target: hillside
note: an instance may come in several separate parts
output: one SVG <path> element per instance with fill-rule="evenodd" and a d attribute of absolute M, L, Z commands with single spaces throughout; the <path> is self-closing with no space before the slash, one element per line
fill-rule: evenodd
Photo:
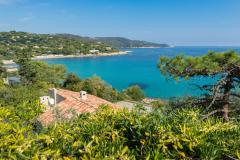
<path fill-rule="evenodd" d="M 171 47 L 167 44 L 160 44 L 151 42 L 136 40 L 132 40 L 122 37 L 95 37 L 95 38 L 79 36 L 80 35 L 66 34 L 58 34 L 56 35 L 66 37 L 74 39 L 87 41 L 89 42 L 93 42 L 95 41 L 100 42 L 106 44 L 115 48 L 142 48 L 147 47 L 145 48 L 151 47 L 162 48 L 167 47 Z"/>
<path fill-rule="evenodd" d="M 67 55 L 90 54 L 96 54 L 96 52 L 91 52 L 91 50 L 97 50 L 101 53 L 110 53 L 118 51 L 116 48 L 131 48 L 158 47 L 170 47 L 166 44 L 160 44 L 149 42 L 144 41 L 132 40 L 126 38 L 116 37 L 99 37 L 95 38 L 87 37 L 83 37 L 78 35 L 68 34 L 39 34 L 23 32 L 9 31 L 11 32 L 0 32 L 0 55 L 6 58 L 12 58 L 20 51 L 25 50 L 35 56 L 46 54 L 60 54 Z"/>
<path fill-rule="evenodd" d="M 24 50 L 34 55 L 51 54 L 76 55 L 74 54 L 96 54 L 96 53 L 91 52 L 91 50 L 97 50 L 101 53 L 109 53 L 117 51 L 117 50 L 106 44 L 100 42 L 93 39 L 85 38 L 80 38 L 80 36 L 69 35 L 65 34 L 37 34 L 22 32 L 18 32 L 12 31 L 10 32 L 0 32 L 0 55 L 1 55 L 5 57 L 12 57 L 16 55 L 19 51 Z"/>
<path fill-rule="evenodd" d="M 74 39 L 87 41 L 89 42 L 93 42 L 95 41 L 100 42 L 106 44 L 115 48 L 142 48 L 147 47 L 145 48 L 151 47 L 162 48 L 167 47 L 171 47 L 167 44 L 160 44 L 151 42 L 136 40 L 132 40 L 122 37 L 95 37 L 95 38 L 79 36 L 80 35 L 66 34 L 58 34 L 56 35 L 66 37 Z"/>
<path fill-rule="evenodd" d="M 102 42 L 110 45 L 116 48 L 136 48 L 153 47 L 160 48 L 169 47 L 169 45 L 167 44 L 161 44 L 149 42 L 136 40 L 131 40 L 126 38 L 118 37 L 97 37 L 96 39 Z"/>

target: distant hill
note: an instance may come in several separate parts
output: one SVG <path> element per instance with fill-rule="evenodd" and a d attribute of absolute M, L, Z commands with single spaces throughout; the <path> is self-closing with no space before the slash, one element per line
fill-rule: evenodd
<path fill-rule="evenodd" d="M 113 47 L 114 48 L 142 48 L 147 47 L 145 48 L 151 47 L 155 47 L 160 48 L 171 47 L 167 44 L 162 44 L 150 42 L 137 40 L 132 40 L 122 37 L 97 37 L 93 38 L 89 37 L 83 37 L 78 35 L 66 34 L 57 34 L 60 36 L 76 39 L 92 42 L 96 41 L 101 42 L 108 45 Z"/>
<path fill-rule="evenodd" d="M 149 42 L 136 40 L 131 40 L 126 38 L 120 37 L 98 37 L 94 38 L 113 47 L 118 48 L 142 48 L 147 47 L 145 48 L 152 47 L 162 48 L 169 47 L 171 47 L 167 44 L 161 44 Z"/>
<path fill-rule="evenodd" d="M 87 54 L 96 54 L 96 52 L 103 53 L 112 53 L 118 51 L 118 50 L 108 45 L 91 38 L 68 34 L 39 34 L 23 32 L 9 31 L 11 32 L 0 32 L 0 56 L 12 58 L 13 57 L 22 50 L 26 51 L 36 56 L 44 54 L 61 54 L 66 55 Z"/>
<path fill-rule="evenodd" d="M 160 44 L 148 42 L 144 41 L 132 40 L 126 38 L 118 37 L 99 37 L 95 38 L 79 36 L 80 35 L 66 34 L 39 34 L 23 32 L 9 31 L 11 32 L 0 32 L 0 56 L 7 58 L 7 57 L 11 58 L 15 56 L 19 51 L 24 50 L 36 56 L 44 54 L 61 54 L 65 55 L 88 54 L 96 54 L 95 51 L 101 53 L 111 53 L 119 51 L 119 48 L 150 47 L 170 47 L 166 44 Z"/>

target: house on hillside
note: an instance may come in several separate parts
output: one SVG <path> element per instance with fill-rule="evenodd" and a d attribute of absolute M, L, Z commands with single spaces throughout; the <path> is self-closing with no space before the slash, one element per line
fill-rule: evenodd
<path fill-rule="evenodd" d="M 1 69 L 8 73 L 18 72 L 16 71 L 18 71 L 18 67 L 20 67 L 14 62 L 12 61 L 14 60 L 3 60 L 2 62 Z"/>
<path fill-rule="evenodd" d="M 89 53 L 93 54 L 97 54 L 101 51 L 94 49 L 90 50 L 89 49 Z"/>
<path fill-rule="evenodd" d="M 108 101 L 90 94 L 88 94 L 85 91 L 75 92 L 63 89 L 58 89 L 52 88 L 54 89 L 49 89 L 49 92 L 47 96 L 40 97 L 40 103 L 46 106 L 46 110 L 40 115 L 38 119 L 42 124 L 43 126 L 47 126 L 59 120 L 64 119 L 68 119 L 72 118 L 77 115 L 79 115 L 85 113 L 92 113 L 97 111 L 101 105 L 107 105 L 110 107 L 114 108 L 118 108 L 118 106 Z"/>
<path fill-rule="evenodd" d="M 108 51 L 113 49 L 110 47 L 106 47 L 106 51 L 107 49 Z"/>
<path fill-rule="evenodd" d="M 20 79 L 17 75 L 18 70 L 19 66 L 12 60 L 3 60 L 1 63 L 0 69 L 2 73 L 3 73 L 5 78 L 3 78 L 4 84 L 11 85 L 18 84 L 20 83 Z"/>
<path fill-rule="evenodd" d="M 9 85 L 15 85 L 20 83 L 21 82 L 19 77 L 15 76 L 8 76 L 5 78 L 3 78 L 3 83 Z"/>

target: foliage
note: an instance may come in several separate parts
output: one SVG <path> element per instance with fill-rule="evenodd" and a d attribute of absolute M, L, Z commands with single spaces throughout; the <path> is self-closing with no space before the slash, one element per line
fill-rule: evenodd
<path fill-rule="evenodd" d="M 37 120 L 38 116 L 43 111 L 43 107 L 39 103 L 38 98 L 43 91 L 33 84 L 27 86 L 1 86 L 0 91 L 0 159 L 195 159 L 225 159 L 230 157 L 239 158 L 239 153 L 240 143 L 239 139 L 240 133 L 240 124 L 236 121 L 231 121 L 226 123 L 221 119 L 217 119 L 213 118 L 206 121 L 201 121 L 200 111 L 196 109 L 183 109 L 167 110 L 163 107 L 157 108 L 150 112 L 138 109 L 132 111 L 119 109 L 113 110 L 104 105 L 96 114 L 83 114 L 72 120 L 59 122 L 43 129 Z M 84 89 L 91 86 L 88 91 L 98 94 L 98 92 L 102 91 L 105 84 L 99 78 L 95 77 L 91 79 L 83 80 L 72 74 L 70 74 L 65 82 L 66 87 L 73 84 L 87 84 Z M 106 95 L 112 92 L 104 92 Z"/>
<path fill-rule="evenodd" d="M 82 80 L 76 75 L 72 73 L 69 73 L 67 77 L 63 84 L 63 86 L 64 88 L 78 92 L 81 90 L 87 91 L 88 93 L 102 98 L 113 102 L 123 100 L 134 100 L 139 101 L 143 99 L 144 97 L 144 92 L 137 86 L 132 86 L 128 88 L 122 92 L 120 92 L 116 90 L 106 83 L 100 78 L 96 76 L 83 80 Z"/>
<path fill-rule="evenodd" d="M 169 47 L 169 45 L 167 44 L 161 44 L 149 42 L 136 40 L 131 40 L 126 38 L 118 37 L 97 37 L 97 40 L 101 41 L 114 47 L 119 48 L 123 48 L 140 47 Z"/>
<path fill-rule="evenodd" d="M 96 113 L 92 114 L 86 113 L 69 120 L 58 122 L 44 129 L 38 120 L 38 116 L 44 111 L 44 107 L 39 103 L 39 96 L 44 95 L 45 89 L 42 84 L 52 85 L 61 84 L 66 88 L 78 91 L 85 90 L 90 93 L 111 101 L 118 100 L 126 96 L 136 100 L 141 100 L 144 95 L 138 86 L 131 87 L 120 93 L 97 77 L 82 80 L 74 74 L 69 74 L 64 82 L 65 70 L 58 66 L 50 66 L 41 62 L 32 62 L 29 58 L 20 53 L 18 62 L 20 65 L 20 74 L 26 85 L 10 86 L 0 85 L 0 159 L 62 159 L 66 160 L 75 159 L 207 159 L 240 159 L 240 122 L 232 120 L 226 122 L 222 119 L 213 117 L 206 120 L 202 120 L 200 109 L 192 107 L 192 98 L 185 99 L 188 103 L 181 107 L 172 110 L 171 106 L 182 101 L 176 101 L 170 102 L 168 108 L 157 102 L 154 111 L 145 111 L 141 105 L 137 106 L 135 110 L 119 109 L 112 109 L 107 106 L 102 106 Z M 165 62 L 173 60 L 174 59 L 165 59 Z M 168 72 L 168 67 L 164 68 L 167 74 Z"/>
<path fill-rule="evenodd" d="M 239 153 L 240 143 L 239 139 L 240 133 L 240 127 L 239 122 L 231 122 L 225 123 L 221 120 L 210 119 L 206 121 L 200 121 L 199 110 L 178 110 L 170 112 L 166 116 L 162 110 L 156 110 L 150 113 L 136 110 L 131 111 L 125 110 L 113 110 L 105 106 L 95 114 L 84 114 L 73 120 L 56 124 L 37 133 L 31 122 L 23 126 L 24 122 L 23 117 L 27 115 L 25 110 L 20 111 L 8 106 L 6 107 L 0 107 L 0 147 L 1 151 L 0 156 L 1 159 L 185 159 L 224 159 L 228 157 L 239 158 Z M 33 107 L 30 103 L 21 108 L 26 109 Z M 28 118 L 32 123 L 37 114 Z M 23 113 L 20 118 L 19 112 Z"/>
<path fill-rule="evenodd" d="M 43 84 L 50 85 L 48 84 L 60 85 L 65 78 L 66 70 L 64 66 L 62 65 L 50 65 L 44 62 L 27 60 L 23 60 L 19 59 L 18 61 L 19 67 L 19 74 L 21 78 L 21 80 L 25 85 L 34 84 L 45 85 Z"/>
<path fill-rule="evenodd" d="M 0 87 L 0 105 L 9 105 L 14 106 L 20 104 L 25 101 L 30 102 L 36 101 L 38 100 L 40 96 L 45 95 L 43 94 L 47 91 L 43 88 L 40 89 L 37 85 L 20 86 L 22 85 L 14 86 L 8 86 L 3 85 L 1 86 Z"/>
<path fill-rule="evenodd" d="M 4 56 L 6 58 L 11 58 L 15 57 L 18 52 L 22 50 L 29 50 L 28 54 L 29 53 L 30 53 L 35 56 L 45 54 L 62 54 L 66 55 L 85 54 L 91 54 L 89 51 L 93 49 L 99 50 L 100 52 L 105 53 L 110 52 L 108 53 L 118 51 L 114 49 L 103 43 L 99 43 L 94 39 L 89 39 L 82 37 L 76 36 L 72 36 L 61 34 L 63 35 L 55 34 L 57 35 L 45 34 L 35 34 L 23 32 L 18 32 L 12 31 L 10 32 L 0 32 L 0 55 Z"/>
<path fill-rule="evenodd" d="M 144 93 L 139 86 L 135 85 L 136 86 L 131 86 L 125 90 L 124 91 L 125 94 L 127 95 L 133 100 L 139 101 L 143 99 L 144 97 Z"/>
<path fill-rule="evenodd" d="M 167 105 L 165 101 L 161 100 L 157 100 L 155 101 L 154 101 L 150 103 L 153 109 L 154 108 L 162 108 Z"/>
<path fill-rule="evenodd" d="M 73 73 L 69 73 L 66 78 L 63 84 L 63 87 L 68 88 L 72 88 L 73 85 L 76 85 L 81 82 L 81 80 L 77 75 Z"/>
<path fill-rule="evenodd" d="M 240 98 L 240 94 L 236 90 L 240 84 L 240 58 L 239 54 L 233 51 L 230 51 L 222 53 L 210 52 L 204 56 L 195 57 L 180 55 L 172 58 L 168 57 L 161 57 L 158 67 L 164 75 L 172 77 L 176 79 L 183 78 L 187 79 L 193 77 L 201 76 L 208 77 L 212 77 L 212 79 L 217 79 L 217 81 L 214 85 L 210 84 L 205 84 L 207 85 L 200 86 L 200 89 L 207 90 L 209 94 L 207 94 L 204 100 L 201 100 L 208 105 L 206 108 L 206 112 L 212 109 L 213 111 L 208 114 L 207 117 L 218 112 L 222 112 L 225 120 L 229 120 L 229 116 L 228 113 L 230 112 L 229 108 L 231 103 L 235 102 L 230 100 L 232 96 Z"/>
<path fill-rule="evenodd" d="M 39 114 L 43 112 L 43 107 L 38 100 L 42 91 L 33 86 L 13 86 L 15 87 L 7 86 L 1 86 L 0 91 L 0 159 L 24 159 L 24 154 L 22 154 L 23 151 L 30 147 L 30 145 L 33 140 L 32 138 L 36 136 L 36 132 L 42 127 L 37 122 L 37 118 Z"/>
<path fill-rule="evenodd" d="M 116 90 L 106 83 L 100 78 L 96 76 L 94 76 L 90 78 L 82 80 L 76 75 L 72 73 L 70 73 L 67 77 L 63 84 L 63 86 L 64 88 L 78 92 L 81 90 L 87 91 L 89 94 L 93 94 L 94 95 L 110 101 L 116 101 L 123 100 L 126 96 Z"/>
<path fill-rule="evenodd" d="M 34 147 L 32 147 L 31 143 L 35 140 L 32 138 L 36 136 L 37 127 L 37 121 L 36 119 L 39 114 L 42 110 L 42 106 L 36 101 L 32 101 L 30 102 L 23 102 L 14 106 L 0 106 L 0 159 L 26 159 L 25 152 L 24 154 L 25 150 L 31 149 L 34 153 Z"/>

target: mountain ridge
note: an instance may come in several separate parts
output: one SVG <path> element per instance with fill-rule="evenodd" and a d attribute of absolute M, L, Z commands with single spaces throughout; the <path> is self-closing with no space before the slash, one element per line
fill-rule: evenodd
<path fill-rule="evenodd" d="M 116 48 L 162 48 L 171 47 L 167 44 L 163 44 L 151 42 L 140 40 L 132 40 L 127 38 L 121 37 L 96 37 L 94 38 L 102 42 L 112 46 Z"/>
<path fill-rule="evenodd" d="M 122 37 L 91 37 L 78 35 L 65 33 L 60 33 L 62 34 L 54 34 L 56 35 L 71 38 L 85 40 L 85 41 L 89 41 L 93 42 L 94 41 L 98 41 L 106 44 L 115 48 L 163 48 L 170 47 L 170 45 L 163 43 L 158 43 L 150 42 L 142 40 L 132 40 L 128 38 Z"/>

